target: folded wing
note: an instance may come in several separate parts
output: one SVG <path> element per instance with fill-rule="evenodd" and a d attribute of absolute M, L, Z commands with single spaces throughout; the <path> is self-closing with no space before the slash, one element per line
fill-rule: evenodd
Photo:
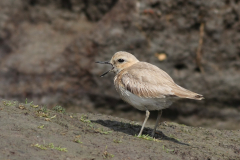
<path fill-rule="evenodd" d="M 151 64 L 144 62 L 140 62 L 136 64 L 135 64 L 129 68 L 128 67 L 128 71 L 124 71 L 124 70 L 120 73 L 116 80 L 120 82 L 119 84 L 126 89 L 132 93 L 140 97 L 149 98 L 158 98 L 173 97 L 186 98 L 199 100 L 203 99 L 203 96 L 199 94 L 192 92 L 177 85 L 169 75 L 165 72 L 159 68 Z"/>

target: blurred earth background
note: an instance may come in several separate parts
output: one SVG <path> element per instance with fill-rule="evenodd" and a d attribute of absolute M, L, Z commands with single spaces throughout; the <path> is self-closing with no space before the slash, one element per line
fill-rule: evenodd
<path fill-rule="evenodd" d="M 97 64 L 94 61 L 109 61 L 116 51 L 127 51 L 135 55 L 139 60 L 148 62 L 158 66 L 169 74 L 180 86 L 204 95 L 204 101 L 183 100 L 175 103 L 168 109 L 164 110 L 162 120 L 175 122 L 193 126 L 198 126 L 221 129 L 240 129 L 240 113 L 240 0 L 217 0 L 205 1 L 197 0 L 193 1 L 187 0 L 133 0 L 129 1 L 123 0 L 10 0 L 0 0 L 0 97 L 5 99 L 18 100 L 24 102 L 26 98 L 36 104 L 45 105 L 50 108 L 59 105 L 65 107 L 68 112 L 85 112 L 105 114 L 142 122 L 146 114 L 135 109 L 121 100 L 113 85 L 113 74 L 109 74 L 102 78 L 98 77 L 111 67 Z M 148 124 L 154 124 L 156 117 L 156 113 L 152 112 Z"/>

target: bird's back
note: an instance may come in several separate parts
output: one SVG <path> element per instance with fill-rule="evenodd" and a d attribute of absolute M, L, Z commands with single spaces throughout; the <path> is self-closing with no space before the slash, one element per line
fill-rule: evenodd
<path fill-rule="evenodd" d="M 114 82 L 117 89 L 118 85 L 119 86 L 140 97 L 147 98 L 163 98 L 170 97 L 175 98 L 173 97 L 182 98 L 187 98 L 192 99 L 199 100 L 203 99 L 203 96 L 183 88 L 176 84 L 173 80 L 167 73 L 156 66 L 146 62 L 139 62 L 123 70 L 115 76 Z"/>

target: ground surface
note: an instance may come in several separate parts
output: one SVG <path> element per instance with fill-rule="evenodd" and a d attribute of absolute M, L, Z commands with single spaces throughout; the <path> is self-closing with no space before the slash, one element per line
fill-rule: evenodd
<path fill-rule="evenodd" d="M 135 122 L 106 115 L 95 114 L 65 113 L 60 106 L 53 110 L 49 110 L 44 107 L 28 103 L 21 103 L 14 101 L 1 100 L 0 105 L 0 159 L 19 160 L 30 159 L 34 160 L 47 159 L 66 159 L 70 160 L 75 159 L 119 159 L 123 160 L 148 159 L 209 159 L 213 160 L 218 159 L 240 159 L 240 130 L 226 130 L 208 129 L 195 127 L 191 127 L 179 124 L 168 122 L 162 123 L 159 127 L 156 135 L 156 139 L 145 138 L 145 139 L 133 136 L 139 132 L 141 126 Z M 147 126 L 144 131 L 145 135 L 151 133 L 153 126 Z"/>

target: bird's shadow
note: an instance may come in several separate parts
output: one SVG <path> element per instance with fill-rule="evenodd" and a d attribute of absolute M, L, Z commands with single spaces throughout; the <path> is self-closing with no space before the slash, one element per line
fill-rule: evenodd
<path fill-rule="evenodd" d="M 136 136 L 139 132 L 141 128 L 141 126 L 140 125 L 136 125 L 134 124 L 121 122 L 109 120 L 91 120 L 91 122 L 97 123 L 102 125 L 103 126 L 110 128 L 110 129 L 118 132 L 122 132 L 129 135 Z M 182 142 L 181 142 L 174 138 L 166 136 L 163 132 L 159 131 L 156 131 L 155 136 L 154 138 L 157 139 L 162 140 L 166 140 L 171 141 L 178 144 L 185 145 L 189 146 L 190 145 Z M 143 131 L 143 134 L 146 135 L 151 135 L 153 129 L 146 127 L 145 127 Z"/>

